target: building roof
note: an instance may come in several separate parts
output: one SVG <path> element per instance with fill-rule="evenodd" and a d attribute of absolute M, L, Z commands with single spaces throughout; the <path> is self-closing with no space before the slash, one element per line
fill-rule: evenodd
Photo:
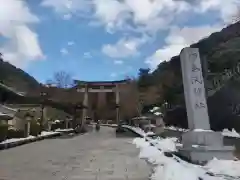
<path fill-rule="evenodd" d="M 4 105 L 0 104 L 0 113 L 4 114 L 8 114 L 13 115 L 17 112 L 17 109 L 14 109 Z"/>
<path fill-rule="evenodd" d="M 0 84 L 0 89 L 13 94 L 20 96 L 24 96 L 24 93 L 18 92 L 12 88 L 1 83 Z"/>
<path fill-rule="evenodd" d="M 13 119 L 13 115 L 7 114 L 0 112 L 0 121 L 3 120 L 9 120 Z"/>

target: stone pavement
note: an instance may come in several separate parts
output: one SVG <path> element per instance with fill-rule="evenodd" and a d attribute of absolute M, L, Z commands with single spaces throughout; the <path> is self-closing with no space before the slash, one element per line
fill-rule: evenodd
<path fill-rule="evenodd" d="M 78 136 L 71 138 L 64 138 L 50 139 L 17 147 L 9 150 L 0 151 L 0 180 L 128 180 L 147 180 L 150 172 L 150 170 L 145 161 L 138 159 L 138 151 L 132 143 L 132 138 L 116 138 L 114 129 L 107 127 L 101 127 L 100 132 L 91 132 L 87 134 Z"/>

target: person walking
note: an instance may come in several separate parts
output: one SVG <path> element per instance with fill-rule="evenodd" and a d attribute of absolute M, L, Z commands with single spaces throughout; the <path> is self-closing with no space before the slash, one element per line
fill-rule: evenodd
<path fill-rule="evenodd" d="M 96 122 L 96 128 L 95 126 L 97 132 L 98 131 L 100 130 L 100 123 L 98 119 Z"/>

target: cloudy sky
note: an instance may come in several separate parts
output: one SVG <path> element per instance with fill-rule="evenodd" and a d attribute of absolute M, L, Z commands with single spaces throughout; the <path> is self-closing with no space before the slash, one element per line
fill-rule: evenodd
<path fill-rule="evenodd" d="M 145 68 L 149 67 L 153 70 L 162 61 L 168 60 L 173 56 L 179 54 L 182 48 L 187 46 L 209 35 L 213 32 L 218 31 L 223 27 L 230 22 L 240 3 L 240 0 L 0 0 L 0 50 L 4 55 L 4 59 L 18 67 L 23 69 L 35 77 L 39 81 L 43 82 L 52 77 L 53 73 L 62 70 L 70 72 L 74 78 L 84 80 L 107 80 L 122 79 L 128 76 L 133 76 L 137 74 L 139 68 Z"/>

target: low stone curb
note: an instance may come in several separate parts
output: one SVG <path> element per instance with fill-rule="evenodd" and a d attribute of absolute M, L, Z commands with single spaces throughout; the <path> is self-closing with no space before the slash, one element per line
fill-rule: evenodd
<path fill-rule="evenodd" d="M 58 130 L 54 131 L 60 133 L 65 134 L 74 133 L 75 131 L 73 128 L 72 130 L 64 131 L 56 131 Z"/>
<path fill-rule="evenodd" d="M 240 138 L 228 136 L 223 136 L 224 145 L 229 146 L 235 146 L 237 151 L 240 151 Z M 161 135 L 169 137 L 173 137 L 180 138 L 181 136 L 184 132 L 182 131 L 168 129 L 164 129 L 166 130 L 162 133 L 161 134 Z"/>
<path fill-rule="evenodd" d="M 115 124 L 99 124 L 102 126 L 110 127 L 114 127 L 114 128 L 118 126 Z"/>
<path fill-rule="evenodd" d="M 46 139 L 50 139 L 52 138 L 61 136 L 65 134 L 72 133 L 75 131 L 73 130 L 69 131 L 63 132 L 56 132 L 56 133 L 43 136 L 38 136 L 34 138 L 30 139 L 25 139 L 20 141 L 5 143 L 7 144 L 0 144 L 0 150 L 4 150 L 19 146 L 26 144 L 28 144 L 34 142 L 40 141 Z"/>

